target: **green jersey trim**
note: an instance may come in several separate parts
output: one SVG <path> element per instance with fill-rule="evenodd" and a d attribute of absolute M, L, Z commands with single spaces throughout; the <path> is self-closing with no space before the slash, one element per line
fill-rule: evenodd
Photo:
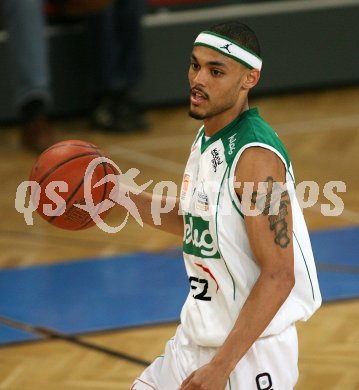
<path fill-rule="evenodd" d="M 216 207 L 216 217 L 215 221 L 216 231 L 217 241 L 217 245 L 219 248 L 218 235 L 218 217 L 217 219 L 218 211 L 219 201 L 221 193 L 221 189 L 224 181 L 225 180 L 227 171 L 229 171 L 229 166 L 227 166 L 222 178 L 220 186 L 218 192 Z"/>
<path fill-rule="evenodd" d="M 315 297 L 313 285 L 310 274 L 308 267 L 307 262 L 306 260 L 300 244 L 296 235 L 293 229 L 293 236 L 294 236 L 297 243 L 301 252 L 303 260 L 304 260 L 305 265 L 307 272 L 311 287 L 313 300 L 315 301 Z"/>
<path fill-rule="evenodd" d="M 232 192 L 230 186 L 230 172 L 229 170 L 228 175 L 227 182 L 228 192 L 231 198 L 232 204 L 237 212 L 238 212 L 240 216 L 244 219 L 244 215 L 237 205 L 235 200 L 234 199 L 232 195 Z"/>
<path fill-rule="evenodd" d="M 230 276 L 232 281 L 233 289 L 233 300 L 237 299 L 236 298 L 236 285 L 233 277 L 228 267 L 225 259 L 221 250 L 220 251 L 218 232 L 218 211 L 219 201 L 221 193 L 221 189 L 224 181 L 226 177 L 226 174 L 229 169 L 229 166 L 227 166 L 222 179 L 218 193 L 216 209 L 215 226 L 217 243 L 218 253 L 219 251 L 221 257 L 223 260 L 228 273 Z"/>
<path fill-rule="evenodd" d="M 196 144 L 201 137 L 203 137 L 204 133 L 204 126 L 202 126 L 199 131 L 196 138 L 194 144 L 193 142 L 193 146 L 196 145 Z"/>
<path fill-rule="evenodd" d="M 257 142 L 273 148 L 282 156 L 288 169 L 290 166 L 290 160 L 287 152 L 283 144 L 276 133 L 261 117 L 257 108 L 253 108 L 245 111 L 222 129 L 207 140 L 205 140 L 205 130 L 202 135 L 201 154 L 202 154 L 215 142 L 221 139 L 225 149 L 225 157 L 228 165 L 230 166 L 239 150 L 246 145 Z"/>
<path fill-rule="evenodd" d="M 294 186 L 295 190 L 296 188 L 296 183 L 294 178 L 289 168 L 290 168 L 289 166 L 288 171 L 288 172 L 293 182 Z"/>
<path fill-rule="evenodd" d="M 226 134 L 226 136 L 222 138 L 222 142 L 225 148 L 225 157 L 228 164 L 231 164 L 240 150 L 246 147 L 246 145 L 255 144 L 255 143 L 264 145 L 276 151 L 283 159 L 287 169 L 290 167 L 290 160 L 286 149 L 276 133 L 260 116 L 257 112 L 251 112 L 234 130 Z"/>
<path fill-rule="evenodd" d="M 252 109 L 244 112 L 238 117 L 236 118 L 222 129 L 218 132 L 212 136 L 206 141 L 203 139 L 202 145 L 201 148 L 201 153 L 203 154 L 210 145 L 211 145 L 233 129 L 244 117 L 248 115 L 249 112 L 253 110 L 258 110 L 256 109 Z"/>

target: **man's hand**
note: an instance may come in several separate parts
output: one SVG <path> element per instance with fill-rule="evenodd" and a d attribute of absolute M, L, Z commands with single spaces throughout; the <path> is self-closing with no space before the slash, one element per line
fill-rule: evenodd
<path fill-rule="evenodd" d="M 209 363 L 200 368 L 192 373 L 182 384 L 179 390 L 224 390 L 226 386 L 228 378 L 224 373 L 223 370 L 213 364 Z"/>

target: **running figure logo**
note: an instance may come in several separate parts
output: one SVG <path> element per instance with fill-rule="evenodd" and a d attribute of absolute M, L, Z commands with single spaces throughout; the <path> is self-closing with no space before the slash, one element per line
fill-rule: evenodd
<path fill-rule="evenodd" d="M 233 45 L 230 43 L 228 44 L 227 44 L 219 48 L 221 48 L 227 50 L 230 55 L 231 53 L 229 49 L 229 46 Z"/>

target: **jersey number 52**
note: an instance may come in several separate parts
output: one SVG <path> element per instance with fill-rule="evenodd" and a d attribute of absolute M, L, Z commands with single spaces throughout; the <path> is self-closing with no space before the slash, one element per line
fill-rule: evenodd
<path fill-rule="evenodd" d="M 192 296 L 196 299 L 197 299 L 205 301 L 211 301 L 211 297 L 207 295 L 206 296 L 208 289 L 208 281 L 205 279 L 200 279 L 196 277 L 190 277 L 189 280 L 190 286 L 192 290 L 198 290 L 195 292 L 197 293 Z"/>

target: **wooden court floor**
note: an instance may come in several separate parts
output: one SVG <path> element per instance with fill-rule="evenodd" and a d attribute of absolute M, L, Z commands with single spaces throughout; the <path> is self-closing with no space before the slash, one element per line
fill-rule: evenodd
<path fill-rule="evenodd" d="M 285 143 L 291 156 L 297 181 L 312 180 L 320 185 L 319 203 L 304 212 L 310 229 L 324 229 L 359 224 L 359 87 L 344 88 L 257 98 L 252 101 L 252 106 L 258 106 L 262 115 L 277 131 Z M 17 128 L 13 126 L 2 126 L 0 133 L 0 178 L 1 182 L 0 235 L 0 269 L 76 260 L 83 258 L 139 251 L 154 251 L 180 245 L 180 239 L 147 227 L 140 228 L 134 220 L 130 221 L 122 231 L 114 235 L 107 234 L 96 228 L 74 233 L 54 228 L 35 215 L 34 226 L 27 226 L 22 215 L 17 212 L 14 205 L 16 190 L 21 181 L 26 180 L 36 156 L 19 147 Z M 0 348 L 0 389 L 17 390 L 84 390 L 91 389 L 126 390 L 143 368 L 139 365 L 64 341 L 51 339 Z M 156 183 L 162 180 L 171 180 L 179 186 L 188 151 L 199 124 L 187 116 L 187 106 L 149 110 L 148 115 L 151 125 L 149 132 L 123 135 L 108 134 L 91 130 L 85 118 L 57 121 L 52 122 L 58 139 L 82 139 L 96 144 L 105 150 L 123 171 L 134 167 L 141 170 L 136 183 L 141 184 L 151 179 Z M 359 390 L 359 299 L 346 302 L 325 304 L 308 323 L 298 325 L 300 344 L 300 379 L 296 390 Z M 163 325 L 83 336 L 83 340 L 129 354 L 150 361 L 160 354 L 166 341 L 173 335 L 176 324 Z M 325 183 L 332 180 L 345 181 L 347 191 L 340 194 L 345 206 L 342 216 L 326 217 L 320 213 L 320 205 L 328 202 L 322 192 Z M 120 213 L 113 212 L 106 221 L 115 224 L 124 217 Z"/>

